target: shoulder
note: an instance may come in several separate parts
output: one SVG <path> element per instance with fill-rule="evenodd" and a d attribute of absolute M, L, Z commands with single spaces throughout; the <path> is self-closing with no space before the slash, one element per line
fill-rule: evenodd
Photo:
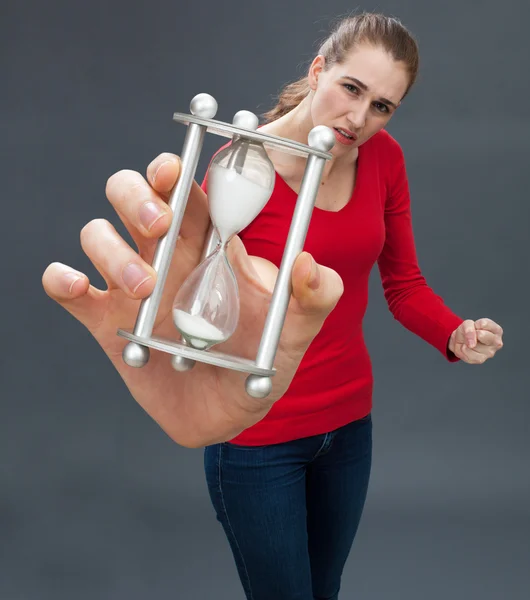
<path fill-rule="evenodd" d="M 378 158 L 395 165 L 399 165 L 404 162 L 404 155 L 401 146 L 397 140 L 385 130 L 383 129 L 372 136 L 364 145 L 368 149 L 372 150 Z"/>
<path fill-rule="evenodd" d="M 381 130 L 366 142 L 366 154 L 369 158 L 368 163 L 371 163 L 372 172 L 378 174 L 385 191 L 384 194 L 387 203 L 394 196 L 404 198 L 408 195 L 406 192 L 408 184 L 405 160 L 403 151 L 398 141 L 385 130 Z"/>
<path fill-rule="evenodd" d="M 407 178 L 405 160 L 403 151 L 398 141 L 385 130 L 381 130 L 370 138 L 363 146 L 366 146 L 366 155 L 374 173 L 378 173 L 385 187 L 387 197 L 392 194 L 395 189 L 401 187 Z"/>

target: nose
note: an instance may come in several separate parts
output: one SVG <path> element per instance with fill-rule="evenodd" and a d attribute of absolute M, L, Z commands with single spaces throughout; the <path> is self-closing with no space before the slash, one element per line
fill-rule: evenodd
<path fill-rule="evenodd" d="M 366 122 L 369 105 L 364 106 L 366 105 L 357 105 L 354 110 L 351 111 L 348 116 L 348 119 L 351 125 L 351 129 L 355 131 L 363 128 Z"/>

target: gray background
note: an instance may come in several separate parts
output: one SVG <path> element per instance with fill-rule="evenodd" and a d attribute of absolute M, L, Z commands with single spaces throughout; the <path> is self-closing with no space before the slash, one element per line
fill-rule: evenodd
<path fill-rule="evenodd" d="M 301 75 L 334 17 L 356 8 L 353 3 L 333 0 L 158 2 L 23 2 L 2 2 L 1 28 L 2 222 L 2 320 L 0 453 L 0 596 L 1 600 L 190 598 L 243 599 L 243 595 L 227 543 L 210 505 L 202 468 L 202 451 L 178 447 L 141 411 L 89 333 L 44 294 L 39 278 L 49 262 L 59 260 L 87 273 L 96 286 L 103 282 L 80 248 L 78 231 L 91 219 L 104 216 L 120 227 L 103 194 L 107 178 L 122 167 L 144 171 L 149 161 L 161 151 L 181 152 L 185 127 L 171 122 L 173 111 L 187 111 L 192 95 L 207 90 L 219 101 L 218 118 L 229 121 L 237 110 L 266 111 L 282 84 Z M 420 264 L 430 285 L 464 318 L 491 317 L 505 328 L 505 349 L 484 366 L 448 365 L 436 351 L 395 322 L 386 307 L 376 269 L 370 283 L 371 302 L 366 319 L 366 334 L 375 369 L 374 468 L 365 514 L 344 574 L 341 598 L 521 599 L 530 597 L 530 479 L 527 250 L 530 129 L 528 2 L 399 0 L 359 5 L 398 15 L 419 39 L 422 63 L 420 80 L 388 128 L 405 149 L 412 192 L 414 225 Z M 200 180 L 222 137 L 208 136 L 197 174 Z"/>

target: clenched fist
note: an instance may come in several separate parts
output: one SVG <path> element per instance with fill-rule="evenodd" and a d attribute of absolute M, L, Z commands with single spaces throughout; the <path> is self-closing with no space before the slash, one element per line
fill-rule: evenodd
<path fill-rule="evenodd" d="M 490 319 L 484 318 L 475 321 L 471 320 L 464 321 L 451 335 L 449 343 L 449 350 L 455 354 L 458 358 L 467 363 L 472 364 L 482 364 L 487 360 L 495 355 L 497 351 L 503 347 L 503 331 L 502 327 Z"/>

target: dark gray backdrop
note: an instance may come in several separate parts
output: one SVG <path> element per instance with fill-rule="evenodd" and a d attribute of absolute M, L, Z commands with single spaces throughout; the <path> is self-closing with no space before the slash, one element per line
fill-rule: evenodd
<path fill-rule="evenodd" d="M 211 507 L 202 471 L 202 450 L 184 449 L 172 443 L 132 400 L 117 374 L 87 332 L 44 294 L 39 280 L 48 263 L 59 260 L 88 273 L 97 286 L 103 282 L 80 248 L 79 231 L 91 218 L 104 217 L 119 225 L 103 194 L 107 178 L 122 167 L 144 171 L 149 161 L 161 151 L 180 152 L 185 128 L 171 121 L 173 111 L 186 111 L 193 95 L 206 90 L 219 100 L 218 118 L 229 121 L 237 110 L 266 111 L 282 84 L 301 75 L 332 18 L 356 7 L 345 0 L 154 2 L 23 2 L 2 3 L 2 162 L 2 319 L 1 388 L 0 596 L 2 600 L 182 598 L 232 600 L 244 598 L 228 546 Z M 528 283 L 527 250 L 530 128 L 528 2 L 390 0 L 359 5 L 398 15 L 418 37 L 422 58 L 421 79 L 388 128 L 405 149 L 411 186 L 416 241 L 422 269 L 432 287 L 464 318 L 491 317 L 505 328 L 505 349 L 484 366 L 448 365 L 436 351 L 395 322 L 386 307 L 377 270 L 372 275 L 366 333 L 375 371 L 374 468 L 365 514 L 344 574 L 342 598 L 527 599 L 530 595 L 530 465 L 528 369 Z M 208 135 L 199 167 L 199 179 L 222 138 Z"/>

